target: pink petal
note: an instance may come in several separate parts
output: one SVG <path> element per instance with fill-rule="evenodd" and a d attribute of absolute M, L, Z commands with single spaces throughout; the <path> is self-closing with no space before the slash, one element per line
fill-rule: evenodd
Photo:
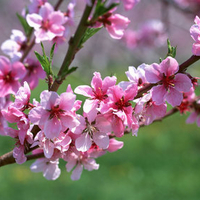
<path fill-rule="evenodd" d="M 175 74 L 179 69 L 179 65 L 177 61 L 175 61 L 177 60 L 169 56 L 164 60 L 162 61 L 160 65 L 161 69 L 161 71 L 160 72 L 165 74 L 166 76 L 170 76 Z"/>
<path fill-rule="evenodd" d="M 76 87 L 74 91 L 75 93 L 80 94 L 87 97 L 92 97 L 90 98 L 94 97 L 94 94 L 91 87 L 86 85 L 83 85 Z"/>
<path fill-rule="evenodd" d="M 159 67 L 160 66 L 156 63 L 151 64 L 153 65 L 147 65 L 147 67 L 145 69 L 145 74 L 146 80 L 150 83 L 155 83 L 159 82 L 162 78 L 160 71 L 158 71 Z"/>
<path fill-rule="evenodd" d="M 155 100 L 156 104 L 160 105 L 160 104 L 164 103 L 165 99 L 165 94 L 166 96 L 167 92 L 164 86 L 163 85 L 160 85 L 153 87 L 152 92 L 152 98 L 154 102 Z"/>
<path fill-rule="evenodd" d="M 76 167 L 73 171 L 71 177 L 72 180 L 79 180 L 82 173 L 83 167 L 83 165 L 79 163 L 78 163 Z"/>
<path fill-rule="evenodd" d="M 89 134 L 87 133 L 83 133 L 80 137 L 76 139 L 75 144 L 76 147 L 78 151 L 80 151 L 84 152 L 88 151 L 92 144 L 92 142 Z"/>
<path fill-rule="evenodd" d="M 187 92 L 191 89 L 192 85 L 190 78 L 186 75 L 184 74 L 178 73 L 175 77 L 174 81 L 175 87 L 175 89 L 181 92 Z"/>
<path fill-rule="evenodd" d="M 112 140 L 111 138 L 109 142 L 109 146 L 107 150 L 107 151 L 112 152 L 117 151 L 117 150 L 122 148 L 124 143 L 121 141 L 117 141 L 116 139 L 112 138 Z"/>
<path fill-rule="evenodd" d="M 50 140 L 46 139 L 44 143 L 44 154 L 46 158 L 51 158 L 54 152 L 54 145 Z"/>
<path fill-rule="evenodd" d="M 63 110 L 67 110 L 65 111 L 69 110 L 70 111 L 73 107 L 76 97 L 77 96 L 72 93 L 64 92 L 66 93 L 62 93 L 60 96 L 60 99 L 59 108 Z"/>
<path fill-rule="evenodd" d="M 30 26 L 36 29 L 37 30 L 41 27 L 42 23 L 42 19 L 43 20 L 41 16 L 35 13 L 31 14 L 27 14 L 26 18 L 27 22 L 29 25 Z"/>
<path fill-rule="evenodd" d="M 45 124 L 44 125 L 44 131 L 45 135 L 48 139 L 52 139 L 56 137 L 58 137 L 58 136 L 60 133 L 62 129 L 61 122 L 60 120 L 55 117 L 50 120 L 47 120 Z"/>
<path fill-rule="evenodd" d="M 93 134 L 93 139 L 96 144 L 101 148 L 103 149 L 107 149 L 109 145 L 109 136 L 104 133 L 96 132 Z"/>
<path fill-rule="evenodd" d="M 193 43 L 192 50 L 193 55 L 200 56 L 200 43 L 199 42 L 197 43 Z"/>
<path fill-rule="evenodd" d="M 118 137 L 122 137 L 124 134 L 124 127 L 123 123 L 121 119 L 117 117 L 116 116 L 112 122 L 112 127 L 113 131 L 117 138 Z"/>
<path fill-rule="evenodd" d="M 171 87 L 170 88 L 170 92 L 167 93 L 166 97 L 166 101 L 174 107 L 180 105 L 183 99 L 183 94 L 178 91 L 175 89 Z"/>
<path fill-rule="evenodd" d="M 60 168 L 59 168 L 57 163 L 54 163 L 50 162 L 46 167 L 46 168 L 43 173 L 43 176 L 48 180 L 55 180 L 60 176 L 61 172 Z"/>
<path fill-rule="evenodd" d="M 188 118 L 187 117 L 186 123 L 191 124 L 195 122 L 197 118 L 198 114 L 197 112 L 192 112 Z"/>

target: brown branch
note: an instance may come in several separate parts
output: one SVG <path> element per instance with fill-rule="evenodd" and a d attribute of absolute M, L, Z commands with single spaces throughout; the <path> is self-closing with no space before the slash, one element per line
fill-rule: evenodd
<path fill-rule="evenodd" d="M 64 0 L 59 0 L 55 6 L 54 5 L 54 10 L 57 11 L 63 1 Z"/>
<path fill-rule="evenodd" d="M 200 59 L 200 56 L 198 56 L 192 55 L 191 57 L 179 66 L 179 71 L 176 73 L 181 73 L 185 71 L 186 71 L 187 68 L 191 65 L 196 62 Z"/>
<path fill-rule="evenodd" d="M 15 163 L 15 160 L 13 156 L 13 151 L 9 152 L 1 156 L 0 157 L 0 167 L 2 167 L 2 166 L 10 164 Z"/>

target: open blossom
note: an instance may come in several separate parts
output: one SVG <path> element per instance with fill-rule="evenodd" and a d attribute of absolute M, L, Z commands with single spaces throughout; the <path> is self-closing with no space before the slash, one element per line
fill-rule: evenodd
<path fill-rule="evenodd" d="M 150 65 L 145 68 L 145 74 L 146 78 L 149 83 L 159 83 L 159 85 L 153 87 L 152 90 L 152 100 L 156 102 L 157 105 L 163 104 L 165 100 L 173 106 L 177 106 L 180 105 L 183 99 L 183 92 L 188 92 L 192 86 L 192 84 L 190 78 L 186 75 L 181 73 L 177 73 L 179 69 L 179 67 L 178 63 L 175 59 L 171 57 L 167 57 L 167 58 L 160 63 L 161 64 L 154 63 Z"/>
<path fill-rule="evenodd" d="M 59 164 L 59 160 L 58 159 L 54 160 L 52 160 L 45 158 L 41 158 L 39 159 L 38 159 L 32 164 L 30 168 L 32 172 L 43 172 L 43 176 L 48 180 L 55 180 L 60 176 L 61 172 L 61 171 L 58 165 Z"/>
<path fill-rule="evenodd" d="M 44 154 L 46 158 L 50 159 L 51 158 L 52 160 L 52 156 L 57 159 L 57 158 L 61 157 L 61 155 L 65 153 L 69 148 L 69 146 L 71 142 L 72 141 L 70 136 L 68 136 L 68 134 L 61 132 L 57 138 L 51 139 L 46 138 L 43 131 L 39 131 L 35 137 L 34 140 L 34 142 L 31 147 L 34 147 L 38 145 L 41 149 L 43 149 Z"/>
<path fill-rule="evenodd" d="M 110 121 L 112 125 L 112 129 L 116 136 L 119 137 L 123 136 L 124 132 L 125 126 L 128 126 L 130 128 L 132 127 L 133 119 L 132 115 L 133 111 L 132 104 L 129 102 L 133 100 L 137 93 L 137 86 L 133 84 L 126 88 L 126 90 L 124 90 L 120 87 L 118 85 L 110 87 L 108 91 L 108 97 L 109 101 L 105 104 L 102 104 L 99 109 L 99 111 L 107 117 Z"/>
<path fill-rule="evenodd" d="M 43 91 L 40 96 L 41 101 L 39 106 L 36 107 L 31 110 L 29 114 L 29 117 L 32 123 L 39 125 L 39 126 L 44 132 L 45 136 L 49 139 L 53 139 L 56 137 L 58 137 L 61 131 L 64 131 L 69 128 L 71 129 L 77 126 L 79 123 L 76 118 L 75 113 L 72 111 L 74 104 L 76 96 L 73 94 L 69 92 L 62 93 L 60 96 L 55 92 Z"/>
<path fill-rule="evenodd" d="M 155 119 L 161 118 L 166 114 L 167 108 L 167 104 L 165 103 L 158 105 L 152 100 L 152 96 L 151 92 L 142 97 L 138 100 L 134 109 L 134 114 L 138 117 L 140 122 L 144 123 L 144 125 L 148 125 L 152 123 Z"/>
<path fill-rule="evenodd" d="M 74 148 L 72 148 L 71 151 L 68 151 L 66 156 L 64 158 L 65 161 L 67 161 L 66 168 L 69 173 L 73 168 L 73 171 L 71 177 L 72 180 L 76 180 L 80 179 L 81 173 L 82 175 L 83 168 L 89 171 L 96 170 L 99 168 L 99 164 L 96 163 L 95 159 L 90 156 L 91 155 L 86 152 L 82 152 L 78 151 Z"/>
<path fill-rule="evenodd" d="M 194 55 L 199 56 L 200 56 L 200 19 L 197 15 L 194 20 L 195 24 L 191 26 L 190 30 L 190 34 L 193 39 L 195 42 L 193 43 L 192 52 Z"/>
<path fill-rule="evenodd" d="M 80 125 L 71 131 L 76 134 L 80 134 L 80 136 L 76 139 L 75 144 L 76 147 L 78 151 L 82 151 L 83 152 L 88 151 L 91 146 L 92 146 L 92 142 L 93 142 L 98 146 L 103 149 L 104 149 L 108 148 L 109 144 L 109 137 L 108 135 L 111 131 L 111 124 L 104 116 L 98 115 L 96 117 L 92 116 L 93 117 L 87 115 L 83 116 L 85 117 L 79 116 Z"/>
<path fill-rule="evenodd" d="M 132 66 L 129 66 L 129 70 L 125 72 L 127 77 L 130 80 L 128 81 L 123 81 L 119 83 L 119 86 L 123 88 L 125 90 L 129 85 L 134 84 L 138 86 L 138 89 L 142 87 L 147 83 L 145 75 L 145 70 L 146 64 L 142 63 L 144 64 L 142 64 L 136 68 Z"/>
<path fill-rule="evenodd" d="M 91 82 L 91 87 L 86 85 L 82 85 L 77 87 L 74 91 L 75 93 L 83 95 L 90 98 L 91 99 L 86 99 L 86 100 L 83 107 L 84 112 L 88 114 L 89 113 L 93 113 L 94 116 L 96 116 L 97 112 L 98 112 L 96 108 L 98 108 L 102 103 L 106 103 L 108 99 L 107 98 L 107 93 L 108 89 L 116 84 L 116 78 L 115 76 L 111 77 L 105 77 L 102 81 L 101 75 L 99 72 L 95 72 Z"/>
<path fill-rule="evenodd" d="M 1 48 L 2 51 L 11 58 L 12 61 L 17 61 L 21 58 L 23 51 L 26 47 L 26 37 L 22 31 L 14 29 L 12 31 L 12 35 L 11 35 L 9 40 L 6 40 L 6 41 L 2 43 Z"/>
<path fill-rule="evenodd" d="M 65 28 L 63 25 L 65 22 L 65 18 L 64 14 L 60 11 L 54 11 L 54 9 L 51 4 L 50 4 L 46 2 L 45 4 L 41 6 L 41 7 L 38 14 L 35 13 L 31 14 L 27 14 L 26 19 L 29 25 L 35 29 L 35 31 L 34 33 L 36 37 L 36 43 L 40 43 L 42 41 L 49 40 L 51 41 L 54 37 L 58 36 L 62 36 L 65 30 Z"/>
<path fill-rule="evenodd" d="M 15 94 L 19 88 L 20 86 L 19 80 L 23 78 L 25 76 L 26 70 L 24 66 L 21 62 L 18 62 L 10 63 L 9 59 L 3 56 L 0 56 L 0 89 L 1 87 L 0 93 L 0 97 L 4 97 L 9 94 Z"/>

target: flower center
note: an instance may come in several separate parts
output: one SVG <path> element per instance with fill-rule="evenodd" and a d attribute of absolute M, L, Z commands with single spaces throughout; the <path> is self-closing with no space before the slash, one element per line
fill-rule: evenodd
<path fill-rule="evenodd" d="M 118 110 L 123 110 L 125 106 L 126 107 L 133 105 L 131 103 L 127 101 L 125 103 L 124 96 L 122 96 L 122 98 L 118 100 L 115 104 L 117 106 Z"/>
<path fill-rule="evenodd" d="M 170 87 L 168 86 L 174 87 L 175 85 L 174 86 L 174 81 L 175 75 L 167 76 L 165 76 L 164 72 L 163 74 L 163 78 L 162 83 L 166 89 L 166 90 Z"/>

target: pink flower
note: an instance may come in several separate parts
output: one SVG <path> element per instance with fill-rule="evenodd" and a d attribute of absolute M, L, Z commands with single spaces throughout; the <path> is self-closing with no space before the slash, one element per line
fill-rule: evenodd
<path fill-rule="evenodd" d="M 0 56 L 0 86 L 1 88 L 0 93 L 0 97 L 4 97 L 9 94 L 15 94 L 19 88 L 20 86 L 19 79 L 22 79 L 25 75 L 26 71 L 24 65 L 20 62 L 18 62 L 10 63 L 9 59 L 3 56 Z"/>
<path fill-rule="evenodd" d="M 26 48 L 26 36 L 19 30 L 13 29 L 12 32 L 12 34 L 9 40 L 6 40 L 6 41 L 2 43 L 1 48 L 2 51 L 11 58 L 12 61 L 17 61 L 21 58 L 23 50 Z"/>
<path fill-rule="evenodd" d="M 111 122 L 113 131 L 117 137 L 119 137 L 123 136 L 125 126 L 128 126 L 130 129 L 132 125 L 132 111 L 133 113 L 132 105 L 129 101 L 133 100 L 137 93 L 137 86 L 133 84 L 126 88 L 124 91 L 121 87 L 117 86 L 110 87 L 108 91 L 108 99 L 109 101 L 101 106 L 100 105 L 99 111 L 108 118 Z"/>
<path fill-rule="evenodd" d="M 43 5 L 48 1 L 46 0 L 30 0 L 31 4 L 28 6 L 28 10 L 30 14 L 34 13 L 38 13 L 40 8 L 41 8 L 42 4 Z"/>
<path fill-rule="evenodd" d="M 38 145 L 39 147 L 43 149 L 45 157 L 49 159 L 51 158 L 52 160 L 52 156 L 57 159 L 58 157 L 59 156 L 65 153 L 69 148 L 69 146 L 71 142 L 72 141 L 70 136 L 68 136 L 68 134 L 61 132 L 58 137 L 53 139 L 49 139 L 45 137 L 44 132 L 40 131 L 36 136 L 34 139 L 35 141 L 32 146 L 33 147 Z"/>
<path fill-rule="evenodd" d="M 14 107 L 15 107 L 20 110 L 22 111 L 29 108 L 30 95 L 31 95 L 30 89 L 28 83 L 26 82 L 24 82 L 24 86 L 23 87 L 21 86 L 17 92 L 15 96 L 15 98 Z"/>
<path fill-rule="evenodd" d="M 121 87 L 125 90 L 128 86 L 134 84 L 138 86 L 138 89 L 142 87 L 147 83 L 145 75 L 145 70 L 146 64 L 142 63 L 144 64 L 142 64 L 136 68 L 132 66 L 129 66 L 129 71 L 125 72 L 127 77 L 129 80 L 129 82 L 125 81 L 120 82 L 119 85 Z"/>
<path fill-rule="evenodd" d="M 52 160 L 45 158 L 42 158 L 38 159 L 32 164 L 30 168 L 32 172 L 43 172 L 43 176 L 48 180 L 55 180 L 60 176 L 61 172 L 60 168 L 58 166 L 59 162 L 58 158 L 57 160 Z"/>
<path fill-rule="evenodd" d="M 110 23 L 105 24 L 105 26 L 108 32 L 112 38 L 117 39 L 121 39 L 123 37 L 125 29 L 127 28 L 129 23 L 130 23 L 130 20 L 128 18 L 123 16 L 119 14 L 112 14 L 107 20 L 111 23 L 109 24 Z"/>
<path fill-rule="evenodd" d="M 190 78 L 186 75 L 181 73 L 177 73 L 179 69 L 179 65 L 175 59 L 171 57 L 167 57 L 166 59 L 162 61 L 160 65 L 156 63 L 150 65 L 145 68 L 145 72 L 146 78 L 149 83 L 158 83 L 160 84 L 152 88 L 152 100 L 158 105 L 163 104 L 165 100 L 169 103 L 174 107 L 180 105 L 183 99 L 183 92 L 188 92 L 192 86 L 192 84 Z"/>
<path fill-rule="evenodd" d="M 92 87 L 84 85 L 76 87 L 74 91 L 75 93 L 83 95 L 90 98 L 85 101 L 83 108 L 84 112 L 88 114 L 89 113 L 93 113 L 93 116 L 96 116 L 97 112 L 96 108 L 97 108 L 101 105 L 99 104 L 106 103 L 107 101 L 107 91 L 108 89 L 116 84 L 116 78 L 115 76 L 111 77 L 105 77 L 103 81 L 99 72 L 95 72 L 94 75 L 93 80 L 92 78 L 91 85 Z"/>
<path fill-rule="evenodd" d="M 54 138 L 59 136 L 60 132 L 62 132 L 69 128 L 71 129 L 78 125 L 79 123 L 76 118 L 75 114 L 72 111 L 76 96 L 73 94 L 69 92 L 62 93 L 60 96 L 55 92 L 53 92 L 43 91 L 40 96 L 41 102 L 40 101 L 40 106 L 38 106 L 32 109 L 29 114 L 29 117 L 32 123 L 39 125 L 39 126 L 44 132 L 45 136 L 49 139 L 54 139 Z"/>
<path fill-rule="evenodd" d="M 152 123 L 154 120 L 162 117 L 166 114 L 167 106 L 165 103 L 158 105 L 152 100 L 152 95 L 153 94 L 149 93 L 140 98 L 135 107 L 135 115 L 139 115 L 140 121 L 144 123 L 144 125 L 148 125 Z"/>
<path fill-rule="evenodd" d="M 37 61 L 31 58 L 27 58 L 24 62 L 24 64 L 26 68 L 26 74 L 21 81 L 22 81 L 22 83 L 25 81 L 29 83 L 30 89 L 32 90 L 38 85 L 39 79 L 44 79 L 46 75 L 39 62 L 40 61 Z"/>
<path fill-rule="evenodd" d="M 3 136 L 7 135 L 5 130 L 8 126 L 7 120 L 3 117 L 2 112 L 2 110 L 7 108 L 8 106 L 7 98 L 5 97 L 0 97 L 0 135 L 5 135 Z"/>
<path fill-rule="evenodd" d="M 79 126 L 72 130 L 72 132 L 76 134 L 80 134 L 80 136 L 76 139 L 75 144 L 76 147 L 78 151 L 82 151 L 83 152 L 88 151 L 91 146 L 93 141 L 98 147 L 104 149 L 108 148 L 109 144 L 109 137 L 108 135 L 111 131 L 111 124 L 104 116 L 98 115 L 94 118 L 86 115 L 84 117 L 80 116 L 79 115 L 80 124 Z"/>
<path fill-rule="evenodd" d="M 80 152 L 75 149 L 72 148 L 71 151 L 68 151 L 67 154 L 64 159 L 65 160 L 67 161 L 66 168 L 69 173 L 73 168 L 73 171 L 71 177 L 72 180 L 79 180 L 82 173 L 83 169 L 84 168 L 89 171 L 96 170 L 99 168 L 99 164 L 96 163 L 94 159 L 90 157 L 90 155 L 86 152 Z"/>
<path fill-rule="evenodd" d="M 200 56 L 200 19 L 197 15 L 194 20 L 195 24 L 191 26 L 190 30 L 190 34 L 193 39 L 196 42 L 194 43 L 193 44 L 192 51 L 193 55 Z"/>
<path fill-rule="evenodd" d="M 65 22 L 65 18 L 64 14 L 60 11 L 54 11 L 54 8 L 48 3 L 43 4 L 40 9 L 38 14 L 35 13 L 27 15 L 26 19 L 29 25 L 35 29 L 36 43 L 40 43 L 40 42 L 45 40 L 49 40 L 51 41 L 54 37 L 58 36 L 62 36 L 65 30 L 65 28 L 63 25 Z"/>
<path fill-rule="evenodd" d="M 123 1 L 125 10 L 131 10 L 136 4 L 140 2 L 140 0 L 121 0 Z"/>

